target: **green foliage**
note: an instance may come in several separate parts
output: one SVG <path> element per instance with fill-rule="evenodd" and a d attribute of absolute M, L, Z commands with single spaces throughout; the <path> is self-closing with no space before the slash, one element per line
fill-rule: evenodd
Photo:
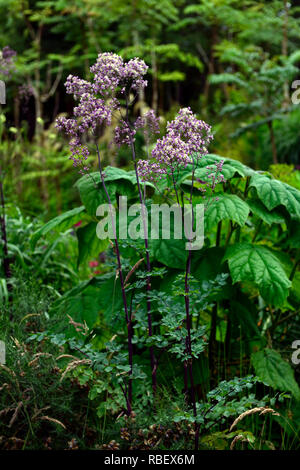
<path fill-rule="evenodd" d="M 210 231 L 214 225 L 223 220 L 231 220 L 236 223 L 240 226 L 244 226 L 249 214 L 249 208 L 247 204 L 241 199 L 237 195 L 221 194 L 217 199 L 217 204 L 208 205 L 206 213 L 206 230 Z"/>
<path fill-rule="evenodd" d="M 99 253 L 103 252 L 107 249 L 108 245 L 108 240 L 101 240 L 95 237 L 96 227 L 97 224 L 94 222 L 90 222 L 89 224 L 77 230 L 78 244 L 78 265 L 85 262 L 92 258 L 96 258 L 99 254 Z"/>
<path fill-rule="evenodd" d="M 256 189 L 258 196 L 267 208 L 271 210 L 278 206 L 283 205 L 288 211 L 292 218 L 299 219 L 300 215 L 300 194 L 298 190 L 287 184 L 274 179 L 269 178 L 267 175 L 263 175 L 257 174 L 251 178 L 250 187 L 254 187 Z"/>
<path fill-rule="evenodd" d="M 254 283 L 259 287 L 262 297 L 269 303 L 282 306 L 288 294 L 288 290 L 291 285 L 279 260 L 269 249 L 260 245 L 255 245 L 247 243 L 240 243 L 228 248 L 225 255 L 225 259 L 228 260 L 229 267 L 233 282 L 244 281 L 249 281 Z"/>
<path fill-rule="evenodd" d="M 107 449 L 191 449 L 198 425 L 200 449 L 229 449 L 236 437 L 235 448 L 262 449 L 297 449 L 299 445 L 299 371 L 290 364 L 291 343 L 299 336 L 300 283 L 299 111 L 291 102 L 292 83 L 299 70 L 299 7 L 280 1 L 203 0 L 195 3 L 181 0 L 98 1 L 90 0 L 0 1 L 0 42 L 17 50 L 16 70 L 6 79 L 7 103 L 0 113 L 0 170 L 4 191 L 5 207 L 0 209 L 7 232 L 7 256 L 2 226 L 0 230 L 0 337 L 7 345 L 7 365 L 0 368 L 0 447 L 6 449 L 75 449 L 98 448 L 109 442 Z M 192 204 L 205 204 L 205 232 L 203 249 L 193 252 L 188 294 L 185 285 L 187 253 L 184 239 L 176 239 L 171 219 L 171 238 L 148 239 L 152 272 L 148 273 L 143 240 L 119 240 L 130 322 L 124 319 L 119 267 L 115 263 L 116 241 L 99 239 L 96 234 L 98 206 L 108 201 L 91 151 L 89 159 L 91 173 L 77 180 L 63 137 L 58 136 L 53 124 L 57 114 L 69 112 L 73 104 L 62 85 L 69 73 L 88 79 L 99 50 L 117 52 L 127 59 L 139 56 L 148 64 L 148 90 L 134 98 L 133 120 L 150 107 L 161 114 L 161 132 L 180 105 L 193 107 L 200 117 L 213 124 L 213 153 L 197 160 Z M 119 222 L 119 196 L 127 196 L 129 204 L 139 202 L 136 175 L 129 163 L 130 150 L 113 146 L 111 130 L 100 131 L 99 144 L 104 160 L 106 185 Z M 182 205 L 190 202 L 193 166 L 189 165 L 176 174 L 175 191 L 170 176 L 156 184 L 145 183 L 146 205 L 175 203 L 177 194 Z M 224 182 L 217 185 L 215 194 L 203 191 L 205 182 L 209 182 L 207 167 L 223 161 Z M 149 355 L 152 349 L 157 359 L 157 393 L 153 396 Z M 245 415 L 230 432 L 234 419 L 259 407 L 271 407 L 279 413 Z M 139 131 L 135 137 L 138 158 L 151 152 Z M 133 386 L 133 414 L 128 417 L 126 397 L 130 380 Z M 185 313 L 187 299 L 190 307 L 190 331 L 191 351 L 187 350 L 188 326 Z M 130 370 L 126 340 L 132 334 L 133 366 Z M 30 96 L 21 97 L 19 85 L 30 87 Z M 7 276 L 3 260 L 10 260 L 11 277 Z M 152 316 L 153 335 L 149 335 L 149 312 Z M 196 416 L 191 408 L 195 389 Z M 193 367 L 193 388 L 189 367 Z"/>
<path fill-rule="evenodd" d="M 39 230 L 35 232 L 33 237 L 31 239 L 31 245 L 33 249 L 34 249 L 39 239 L 47 235 L 47 233 L 55 229 L 58 233 L 68 229 L 74 226 L 80 220 L 82 212 L 85 210 L 85 206 L 81 206 L 58 216 L 42 226 Z"/>
<path fill-rule="evenodd" d="M 300 389 L 295 379 L 293 370 L 289 363 L 283 359 L 279 353 L 273 349 L 266 348 L 263 350 L 252 354 L 251 359 L 255 370 L 259 378 L 276 390 L 287 391 L 291 392 L 296 399 L 300 401 Z"/>

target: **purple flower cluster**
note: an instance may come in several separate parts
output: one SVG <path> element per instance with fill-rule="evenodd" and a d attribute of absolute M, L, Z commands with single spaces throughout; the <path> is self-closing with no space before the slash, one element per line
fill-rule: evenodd
<path fill-rule="evenodd" d="M 114 141 L 119 147 L 124 144 L 130 146 L 133 141 L 135 140 L 134 137 L 136 133 L 136 129 L 130 129 L 129 125 L 124 121 L 121 121 L 120 125 L 115 127 L 114 136 Z"/>
<path fill-rule="evenodd" d="M 80 173 L 89 170 L 85 163 L 88 157 L 89 153 L 87 146 L 82 143 L 85 137 L 90 133 L 95 137 L 103 125 L 111 125 L 112 115 L 115 110 L 120 109 L 120 102 L 112 95 L 126 90 L 128 94 L 132 90 L 136 91 L 141 88 L 146 86 L 147 84 L 143 77 L 147 73 L 148 67 L 145 62 L 137 58 L 129 60 L 126 64 L 121 57 L 113 53 L 104 53 L 98 55 L 97 61 L 90 69 L 94 76 L 91 82 L 82 79 L 73 75 L 69 75 L 65 84 L 67 93 L 73 94 L 75 100 L 79 101 L 78 105 L 74 109 L 74 116 L 71 120 L 64 117 L 57 118 L 56 127 L 60 130 L 65 132 L 70 138 L 70 146 L 72 154 L 70 158 L 75 166 L 81 167 Z M 130 129 L 128 125 L 122 120 L 121 123 L 115 130 L 115 142 L 119 145 L 124 144 L 129 144 L 136 131 Z"/>
<path fill-rule="evenodd" d="M 73 162 L 73 167 L 80 167 L 79 173 L 82 174 L 90 169 L 85 163 L 89 155 L 89 151 L 87 146 L 82 144 L 81 139 L 79 132 L 79 128 L 77 120 L 73 119 L 67 119 L 64 117 L 60 117 L 56 119 L 56 124 L 55 126 L 58 130 L 63 131 L 70 137 L 69 144 L 71 152 L 71 156 L 69 157 Z"/>
<path fill-rule="evenodd" d="M 73 95 L 76 100 L 80 98 L 82 95 L 87 94 L 92 94 L 94 91 L 92 83 L 80 78 L 72 75 L 69 75 L 65 83 L 66 91 L 69 94 L 73 94 Z"/>
<path fill-rule="evenodd" d="M 116 54 L 112 53 L 99 54 L 97 61 L 91 68 L 91 72 L 95 75 L 95 82 L 94 86 L 96 92 L 104 95 L 113 93 L 119 86 L 123 92 L 126 88 L 129 89 L 138 90 L 147 86 L 147 81 L 142 77 L 147 73 L 148 67 L 143 60 L 136 58 L 130 60 L 126 63 L 124 63 L 122 58 Z"/>
<path fill-rule="evenodd" d="M 223 174 L 222 175 L 222 170 L 224 162 L 224 160 L 220 160 L 220 161 L 214 164 L 214 166 L 208 166 L 206 167 L 207 171 L 207 177 L 210 181 L 210 183 L 208 183 L 213 191 L 218 183 L 222 183 L 226 181 Z"/>
<path fill-rule="evenodd" d="M 188 144 L 180 138 L 180 136 L 173 131 L 169 131 L 162 139 L 158 139 L 156 144 L 152 152 L 152 156 L 155 160 L 161 164 L 162 168 L 165 168 L 166 172 L 168 172 L 168 170 L 172 170 L 179 166 L 187 166 L 187 164 L 192 162 L 191 157 L 190 149 Z"/>
<path fill-rule="evenodd" d="M 150 110 L 146 112 L 143 116 L 138 117 L 136 121 L 135 122 L 134 127 L 136 130 L 141 129 L 143 129 L 145 138 L 147 145 L 149 145 L 150 141 L 150 137 L 155 134 L 160 134 L 159 118 L 155 115 L 155 111 L 151 109 Z"/>
<path fill-rule="evenodd" d="M 8 46 L 5 46 L 2 50 L 2 52 L 0 49 L 0 75 L 9 76 L 13 70 L 14 68 L 14 59 L 16 55 L 16 51 L 15 51 Z"/>
<path fill-rule="evenodd" d="M 213 137 L 211 133 L 211 127 L 203 121 L 197 119 L 190 108 L 182 108 L 173 121 L 167 123 L 167 133 L 162 139 L 158 139 L 156 144 L 152 152 L 152 158 L 155 164 L 154 167 L 151 163 L 144 161 L 140 161 L 138 166 L 140 175 L 143 179 L 147 178 L 147 170 L 149 173 L 149 178 L 154 179 L 156 174 L 159 179 L 163 173 L 168 174 L 173 172 L 177 167 L 185 167 L 193 162 L 193 154 L 197 153 L 197 159 L 208 153 L 207 148 Z"/>
<path fill-rule="evenodd" d="M 114 133 L 114 143 L 120 147 L 122 145 L 126 145 L 130 146 L 135 140 L 135 135 L 138 129 L 143 129 L 145 138 L 148 145 L 150 141 L 150 136 L 156 134 L 160 132 L 159 125 L 159 118 L 156 117 L 154 110 L 149 110 L 142 116 L 138 117 L 134 123 L 131 127 L 126 121 L 122 120 L 119 126 L 116 127 Z"/>
<path fill-rule="evenodd" d="M 165 172 L 164 167 L 163 169 L 159 163 L 158 163 L 147 160 L 139 160 L 137 163 L 137 168 L 140 179 L 143 182 L 155 182 L 165 176 Z"/>
<path fill-rule="evenodd" d="M 211 126 L 210 126 L 202 120 L 198 120 L 192 111 L 190 107 L 180 109 L 180 110 L 174 120 L 167 124 L 167 133 L 173 133 L 179 136 L 188 146 L 189 151 L 190 155 L 197 153 L 201 156 L 207 154 L 207 147 L 212 139 L 213 139 L 213 135 L 211 133 Z"/>
<path fill-rule="evenodd" d="M 96 129 L 105 123 L 105 124 L 110 125 L 112 116 L 113 106 L 108 106 L 104 100 L 89 94 L 83 94 L 81 98 L 78 106 L 74 108 L 74 115 L 77 119 L 78 125 L 78 132 L 82 134 L 90 130 L 96 135 Z"/>

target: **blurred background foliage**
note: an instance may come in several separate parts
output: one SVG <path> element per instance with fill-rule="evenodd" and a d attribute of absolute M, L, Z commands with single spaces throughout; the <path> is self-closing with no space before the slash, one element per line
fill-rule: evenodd
<path fill-rule="evenodd" d="M 135 108 L 136 115 L 151 106 L 161 117 L 162 127 L 183 106 L 189 106 L 203 119 L 212 124 L 215 137 L 211 151 L 238 160 L 259 170 L 269 169 L 278 178 L 299 188 L 299 106 L 292 103 L 292 96 L 298 92 L 291 87 L 299 75 L 300 53 L 300 8 L 297 3 L 284 0 L 261 1 L 251 0 L 118 0 L 49 0 L 0 0 L 0 48 L 8 45 L 17 52 L 16 69 L 7 80 L 7 104 L 2 106 L 0 151 L 2 171 L 6 171 L 7 179 L 5 193 L 9 200 L 30 213 L 39 213 L 48 219 L 60 212 L 71 208 L 76 201 L 76 192 L 72 187 L 77 177 L 68 158 L 69 150 L 62 137 L 57 134 L 53 124 L 56 117 L 61 113 L 72 114 L 73 99 L 65 94 L 64 81 L 70 73 L 89 79 L 89 67 L 95 62 L 98 52 L 111 51 L 119 53 L 126 59 L 140 55 L 149 65 L 148 88 L 140 96 Z M 114 166 L 127 166 L 129 159 L 126 149 L 118 150 L 110 145 L 111 133 L 107 129 L 101 140 L 106 162 Z M 137 142 L 142 150 L 143 141 Z"/>
<path fill-rule="evenodd" d="M 17 54 L 10 75 L 2 77 L 0 60 L 0 79 L 6 81 L 7 103 L 0 106 L 0 188 L 4 194 L 5 207 L 0 208 L 0 222 L 6 221 L 7 239 L 7 255 L 0 253 L 0 338 L 6 342 L 8 362 L 0 389 L 0 448 L 92 448 L 120 435 L 116 420 L 122 399 L 121 390 L 110 382 L 110 373 L 92 369 L 85 357 L 62 384 L 69 362 L 62 352 L 79 353 L 76 342 L 73 350 L 63 337 L 74 330 L 87 347 L 93 342 L 99 348 L 117 332 L 121 344 L 125 337 L 113 312 L 119 308 L 112 248 L 104 251 L 90 241 L 88 227 L 95 227 L 79 209 L 66 225 L 57 223 L 57 233 L 50 232 L 37 243 L 29 243 L 45 221 L 81 205 L 78 192 L 74 185 L 79 176 L 69 159 L 69 146 L 53 125 L 57 115 L 72 115 L 74 101 L 65 91 L 64 82 L 70 73 L 89 80 L 89 69 L 100 52 L 113 51 L 128 59 L 139 55 L 148 65 L 148 87 L 139 95 L 134 111 L 137 116 L 151 107 L 161 116 L 161 132 L 182 106 L 190 106 L 197 116 L 212 125 L 214 136 L 209 152 L 240 161 L 262 173 L 267 169 L 276 178 L 300 190 L 300 73 L 300 8 L 297 1 L 277 0 L 54 0 L 0 0 L 0 52 L 8 44 Z M 286 374 L 293 339 L 299 338 L 299 224 L 290 220 L 286 209 L 269 212 L 258 199 L 252 215 L 241 232 L 239 224 L 232 224 L 236 214 L 235 205 L 210 233 L 207 259 L 201 260 L 199 270 L 209 277 L 217 275 L 223 254 L 220 242 L 226 247 L 235 229 L 235 245 L 245 239 L 248 252 L 256 240 L 256 248 L 264 253 L 273 250 L 279 258 L 275 268 L 293 281 L 292 296 L 282 309 L 273 310 L 250 282 L 243 282 L 241 291 L 235 289 L 236 300 L 224 296 L 223 304 L 203 312 L 203 323 L 208 325 L 214 314 L 216 322 L 212 345 L 218 353 L 218 374 L 212 373 L 212 380 L 251 373 L 250 354 L 268 350 L 275 369 L 274 394 L 259 385 L 254 395 L 239 397 L 236 403 L 222 404 L 209 420 L 203 442 L 205 448 L 227 448 L 228 436 L 216 431 L 224 414 L 227 426 L 233 414 L 268 403 L 279 407 L 286 398 L 289 402 L 279 419 L 265 426 L 258 416 L 247 429 L 260 435 L 255 448 L 285 448 L 299 448 L 299 402 L 282 390 L 296 390 L 292 371 Z M 157 409 L 157 422 L 169 422 L 173 408 L 184 409 L 177 391 L 178 370 L 163 355 L 162 382 L 173 387 L 164 391 Z M 106 129 L 100 139 L 101 151 L 107 165 L 130 168 L 129 149 L 112 146 L 112 129 Z M 156 429 L 144 410 L 148 403 L 148 385 L 144 380 L 139 387 L 137 428 L 150 426 L 148 436 Z M 238 190 L 230 197 L 238 199 L 241 191 L 235 169 L 243 166 L 229 160 L 227 170 L 233 168 L 227 188 Z M 198 364 L 197 381 L 202 384 L 209 380 L 209 363 L 206 357 Z M 280 204 L 295 208 L 285 193 L 294 191 L 289 187 L 270 209 Z M 136 134 L 137 156 L 142 156 L 145 144 L 142 135 Z M 252 170 L 247 168 L 244 177 L 248 182 L 242 189 L 245 199 Z M 45 341 L 45 331 L 55 328 L 50 344 Z M 10 274 L 1 260 L 12 259 Z M 172 273 L 159 284 L 161 289 L 170 282 Z M 136 356 L 143 366 L 144 353 L 137 349 Z M 124 256 L 124 269 L 131 270 L 131 262 Z M 226 353 L 232 337 L 232 359 Z M 171 437 L 171 444 L 178 448 L 182 443 Z M 279 360 L 271 341 L 285 359 Z M 201 400 L 206 393 L 204 386 L 198 390 Z M 85 323 L 76 323 L 82 310 Z M 263 441 L 263 431 L 274 440 Z M 103 352 L 99 350 L 98 363 L 103 363 Z M 93 327 L 87 333 L 86 319 Z M 269 195 L 260 186 L 264 199 Z M 263 357 L 263 371 L 268 371 Z"/>

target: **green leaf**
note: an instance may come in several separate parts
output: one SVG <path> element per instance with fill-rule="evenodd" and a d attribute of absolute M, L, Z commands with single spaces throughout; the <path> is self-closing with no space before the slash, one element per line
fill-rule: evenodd
<path fill-rule="evenodd" d="M 226 180 L 230 179 L 233 177 L 242 177 L 254 174 L 254 170 L 242 164 L 241 162 L 214 154 L 208 154 L 200 159 L 199 160 L 195 172 L 196 177 L 204 180 L 208 180 L 207 175 L 207 166 L 212 166 L 222 160 L 224 161 L 222 172 Z M 192 165 L 189 165 L 185 168 L 180 170 L 179 175 L 178 181 L 181 182 L 188 177 L 191 177 L 192 171 Z"/>
<path fill-rule="evenodd" d="M 251 360 L 256 373 L 259 378 L 268 385 L 278 390 L 291 392 L 296 399 L 300 401 L 300 389 L 295 379 L 293 370 L 290 364 L 284 360 L 278 352 L 272 349 L 266 348 L 265 349 L 254 353 L 251 356 Z"/>
<path fill-rule="evenodd" d="M 290 299 L 295 302 L 298 307 L 300 303 L 300 273 L 299 271 L 295 273 L 292 283 L 292 286 L 290 292 Z"/>
<path fill-rule="evenodd" d="M 214 225 L 216 225 L 219 221 L 227 219 L 232 220 L 242 227 L 245 223 L 249 213 L 249 208 L 246 202 L 245 202 L 236 195 L 218 194 L 218 200 L 210 203 L 205 213 L 205 229 L 210 231 Z"/>
<path fill-rule="evenodd" d="M 250 208 L 252 213 L 262 219 L 265 223 L 269 225 L 276 224 L 281 224 L 285 222 L 285 220 L 283 216 L 277 211 L 269 211 L 259 199 L 249 199 L 248 198 L 247 203 Z"/>
<path fill-rule="evenodd" d="M 106 250 L 109 244 L 108 239 L 102 240 L 99 239 L 96 234 L 97 223 L 92 222 L 87 225 L 77 230 L 78 244 L 78 265 L 88 260 L 88 259 L 97 257 L 100 253 Z"/>
<path fill-rule="evenodd" d="M 33 234 L 31 238 L 31 244 L 32 250 L 36 245 L 37 241 L 48 233 L 53 230 L 60 232 L 64 231 L 70 228 L 80 220 L 84 211 L 86 207 L 82 206 L 77 208 L 76 208 L 60 215 L 51 220 L 44 225 Z"/>
<path fill-rule="evenodd" d="M 161 263 L 171 268 L 184 269 L 187 258 L 187 253 L 186 246 L 187 240 L 183 234 L 181 224 L 179 227 L 175 226 L 175 217 L 170 217 L 170 227 L 166 224 L 159 223 L 159 227 L 155 227 L 152 220 L 153 212 L 151 212 L 151 217 L 149 221 L 149 235 L 150 233 L 149 244 L 150 256 Z M 153 237 L 155 231 L 157 239 Z"/>
<path fill-rule="evenodd" d="M 195 253 L 192 258 L 192 266 L 191 271 L 194 277 L 200 281 L 206 281 L 215 280 L 218 275 L 228 272 L 228 268 L 223 260 L 224 254 L 225 251 L 223 247 L 212 247 L 210 248 L 205 248 L 198 252 L 197 254 Z M 225 286 L 219 291 L 214 294 L 214 300 L 218 301 L 224 299 L 230 299 L 233 294 L 233 288 L 230 282 L 227 282 Z"/>
<path fill-rule="evenodd" d="M 107 167 L 104 169 L 105 179 L 105 184 L 111 200 L 112 204 L 116 204 L 117 202 L 118 196 L 127 196 L 128 199 L 137 199 L 138 197 L 136 176 L 134 171 L 127 171 L 114 167 Z M 107 197 L 103 188 L 99 172 L 96 172 L 89 175 L 84 175 L 76 184 L 80 194 L 80 197 L 88 212 L 92 216 L 96 216 L 96 212 L 99 205 L 108 203 Z M 152 183 L 146 183 L 147 187 L 150 187 L 154 192 L 154 187 Z"/>
<path fill-rule="evenodd" d="M 247 337 L 253 338 L 254 335 L 258 337 L 260 336 L 260 332 L 257 326 L 255 315 L 255 310 L 253 306 L 246 295 L 241 294 L 239 297 L 239 301 L 230 298 L 230 313 L 234 315 L 239 323 L 243 325 L 243 334 L 246 334 Z"/>
<path fill-rule="evenodd" d="M 85 281 L 66 293 L 54 303 L 52 309 L 64 315 L 69 315 L 74 321 L 82 323 L 86 322 L 89 328 L 92 328 L 99 318 L 101 294 L 98 288 L 92 285 L 92 281 Z M 66 320 L 64 318 L 64 324 L 65 330 L 69 328 L 65 325 Z"/>
<path fill-rule="evenodd" d="M 289 236 L 287 241 L 289 246 L 292 248 L 300 249 L 300 222 L 298 221 L 292 220 L 288 227 L 289 229 Z"/>
<path fill-rule="evenodd" d="M 240 243 L 230 246 L 227 250 L 224 259 L 228 261 L 230 272 L 234 283 L 240 281 L 249 281 L 258 286 L 261 296 L 269 303 L 273 305 L 282 305 L 286 299 L 288 294 L 288 290 L 291 284 L 278 258 L 266 247 L 259 245 L 255 245 L 248 243 Z"/>
<path fill-rule="evenodd" d="M 293 187 L 283 182 L 273 179 L 268 176 L 259 174 L 256 174 L 251 177 L 250 186 L 256 189 L 258 196 L 266 207 L 271 210 L 280 205 L 283 205 L 289 212 L 293 218 L 300 219 L 300 191 Z"/>
<path fill-rule="evenodd" d="M 115 279 L 115 273 L 109 273 L 100 276 L 96 276 L 87 281 L 83 281 L 71 290 L 67 292 L 52 305 L 52 310 L 62 315 L 62 321 L 61 326 L 57 324 L 57 328 L 66 327 L 65 315 L 70 315 L 74 321 L 82 323 L 85 321 L 89 328 L 93 328 L 103 318 L 113 331 L 113 326 L 112 317 L 118 313 L 123 314 L 120 281 Z M 105 327 L 103 334 L 109 335 L 109 331 Z"/>
<path fill-rule="evenodd" d="M 149 246 L 151 255 L 154 259 L 167 266 L 173 268 L 181 269 L 184 270 L 185 268 L 187 257 L 188 252 L 185 247 L 186 240 L 174 239 L 163 239 L 161 238 L 157 240 L 153 239 L 149 239 Z"/>

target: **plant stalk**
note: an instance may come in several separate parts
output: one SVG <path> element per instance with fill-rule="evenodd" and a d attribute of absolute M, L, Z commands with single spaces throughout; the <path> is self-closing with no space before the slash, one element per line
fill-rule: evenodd
<path fill-rule="evenodd" d="M 113 207 L 109 193 L 108 193 L 102 168 L 99 147 L 96 141 L 96 145 L 98 160 L 98 164 L 100 176 L 105 194 L 108 202 L 111 214 L 114 237 L 116 255 L 117 257 L 118 271 L 120 279 L 122 295 L 123 302 L 125 314 L 125 318 L 127 327 L 128 341 L 128 360 L 130 368 L 129 375 L 126 404 L 127 402 L 127 413 L 130 417 L 132 410 L 132 382 L 133 358 L 133 349 L 132 340 L 133 334 L 132 321 L 131 317 L 128 312 L 128 308 L 123 274 L 119 247 L 114 219 L 113 214 Z"/>
<path fill-rule="evenodd" d="M 151 307 L 150 295 L 151 289 L 151 278 L 150 280 L 151 268 L 148 241 L 148 236 L 144 210 L 145 204 L 142 191 L 139 177 L 137 167 L 135 146 L 131 133 L 129 137 L 132 156 L 137 182 L 140 204 L 141 203 L 144 234 L 144 240 L 146 256 L 146 261 L 147 271 L 149 274 L 146 278 L 146 283 L 147 297 L 146 301 L 147 307 L 148 335 L 150 338 L 153 334 Z M 153 394 L 156 395 L 157 383 L 157 361 L 154 352 L 153 345 L 150 348 L 150 359 L 152 382 L 152 386 Z M 132 128 L 129 118 L 129 106 L 128 97 L 126 94 L 126 123 L 131 130 L 131 126 Z"/>

